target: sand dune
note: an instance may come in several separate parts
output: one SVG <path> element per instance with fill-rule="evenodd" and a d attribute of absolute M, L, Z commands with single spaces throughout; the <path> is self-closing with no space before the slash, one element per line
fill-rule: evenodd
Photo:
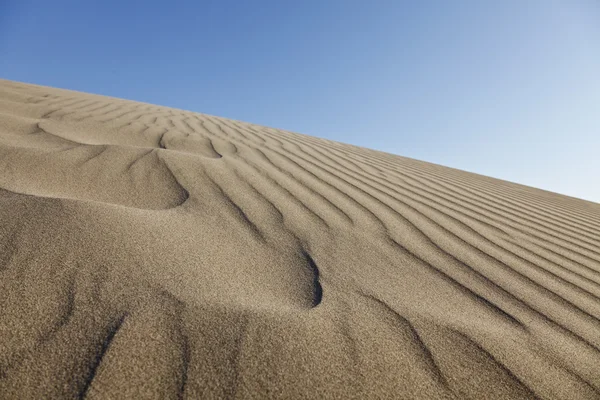
<path fill-rule="evenodd" d="M 532 399 L 600 399 L 600 205 L 520 185 L 376 151 L 228 119 L 118 99 L 0 80 L 0 399 L 82 398 L 100 399 L 149 398 Z"/>

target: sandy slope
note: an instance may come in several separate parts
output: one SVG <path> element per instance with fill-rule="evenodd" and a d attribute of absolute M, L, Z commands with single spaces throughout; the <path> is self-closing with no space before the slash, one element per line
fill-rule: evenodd
<path fill-rule="evenodd" d="M 205 115 L 117 99 L 0 80 L 0 398 L 345 398 L 600 399 L 600 205 L 414 160 L 298 134 Z"/>

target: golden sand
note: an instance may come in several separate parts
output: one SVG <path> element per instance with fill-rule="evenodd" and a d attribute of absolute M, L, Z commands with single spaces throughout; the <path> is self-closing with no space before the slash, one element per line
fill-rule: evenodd
<path fill-rule="evenodd" d="M 0 80 L 0 399 L 238 398 L 441 399 L 600 399 L 600 205 L 491 178 L 363 148 L 213 116 L 89 94 Z"/>

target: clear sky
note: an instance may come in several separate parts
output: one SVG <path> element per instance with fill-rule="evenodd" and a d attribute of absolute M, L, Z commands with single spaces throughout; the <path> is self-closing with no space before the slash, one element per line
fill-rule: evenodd
<path fill-rule="evenodd" d="M 394 153 L 600 202 L 600 2 L 596 0 L 460 0 L 456 1 L 314 0 L 114 1 L 0 0 L 0 78 L 9 79 L 114 96 L 190 110 L 266 125 Z"/>

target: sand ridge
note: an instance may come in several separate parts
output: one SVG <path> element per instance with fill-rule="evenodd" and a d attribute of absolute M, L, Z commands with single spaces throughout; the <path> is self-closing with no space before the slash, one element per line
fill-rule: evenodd
<path fill-rule="evenodd" d="M 600 205 L 475 174 L 319 138 L 203 114 L 84 93 L 0 80 L 0 398 L 199 398 L 598 399 L 600 395 Z"/>

